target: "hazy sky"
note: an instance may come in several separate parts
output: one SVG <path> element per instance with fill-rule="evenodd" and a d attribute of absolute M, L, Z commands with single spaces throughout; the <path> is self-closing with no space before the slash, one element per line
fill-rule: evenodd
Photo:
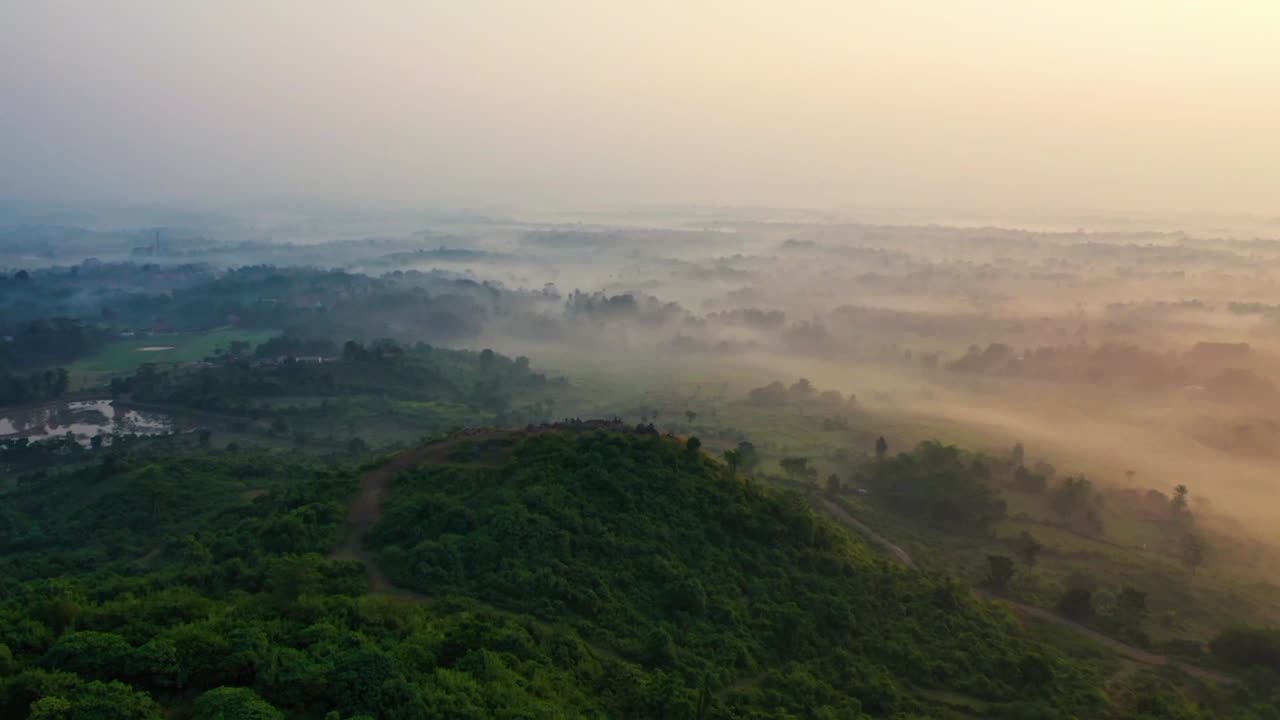
<path fill-rule="evenodd" d="M 682 0 L 393 1 L 240 0 L 0 0 L 0 196 L 82 202 L 229 203 L 298 198 L 389 204 L 507 203 L 567 206 L 675 202 L 844 207 L 876 203 L 949 206 L 1243 210 L 1280 214 L 1280 0 Z"/>

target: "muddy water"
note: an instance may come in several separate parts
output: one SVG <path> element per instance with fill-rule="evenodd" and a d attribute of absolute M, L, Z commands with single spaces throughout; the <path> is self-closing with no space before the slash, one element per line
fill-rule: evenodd
<path fill-rule="evenodd" d="M 92 437 L 99 434 L 130 433 L 145 435 L 162 434 L 174 429 L 173 419 L 162 413 L 116 408 L 110 399 L 58 403 L 47 405 L 4 410 L 0 408 L 0 438 L 10 439 L 24 437 L 34 442 L 71 433 L 82 443 L 88 444 Z"/>

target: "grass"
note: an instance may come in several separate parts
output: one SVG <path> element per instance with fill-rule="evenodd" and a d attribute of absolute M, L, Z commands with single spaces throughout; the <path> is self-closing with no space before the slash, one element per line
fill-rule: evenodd
<path fill-rule="evenodd" d="M 73 389 L 80 390 L 103 384 L 113 376 L 130 373 L 145 363 L 177 363 L 197 361 L 214 354 L 215 349 L 227 349 L 233 341 L 245 341 L 254 346 L 278 334 L 276 330 L 248 330 L 224 328 L 200 333 L 179 333 L 117 340 L 105 346 L 93 355 L 68 365 Z M 173 346 L 172 350 L 145 352 L 139 349 L 157 346 Z"/>

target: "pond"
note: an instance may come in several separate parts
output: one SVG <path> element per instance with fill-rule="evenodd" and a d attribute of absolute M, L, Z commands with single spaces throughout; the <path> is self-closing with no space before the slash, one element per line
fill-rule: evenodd
<path fill-rule="evenodd" d="M 92 437 L 99 434 L 110 435 L 114 433 L 148 435 L 162 434 L 172 431 L 175 426 L 173 419 L 163 413 L 122 408 L 116 408 L 113 400 L 87 400 L 11 409 L 0 409 L 0 439 L 26 438 L 33 442 L 72 433 L 80 442 L 87 445 Z"/>

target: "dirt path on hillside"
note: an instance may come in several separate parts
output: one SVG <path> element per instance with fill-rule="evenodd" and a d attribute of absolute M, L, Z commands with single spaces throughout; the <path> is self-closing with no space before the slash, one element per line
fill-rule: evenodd
<path fill-rule="evenodd" d="M 357 495 L 350 507 L 344 539 L 330 554 L 331 559 L 359 561 L 365 565 L 371 585 L 371 592 L 426 599 L 426 595 L 392 585 L 375 561 L 372 553 L 364 544 L 365 535 L 381 520 L 385 501 L 394 478 L 401 472 L 419 464 L 444 462 L 452 450 L 462 442 L 485 443 L 506 438 L 529 437 L 547 432 L 567 430 L 584 431 L 602 427 L 615 428 L 622 426 L 615 423 L 587 423 L 544 425 L 523 430 L 504 430 L 493 428 L 475 428 L 454 433 L 438 441 L 401 452 L 383 464 L 367 471 L 361 476 Z M 506 453 L 499 452 L 498 457 L 505 457 Z"/>
<path fill-rule="evenodd" d="M 417 447 L 400 453 L 387 462 L 366 472 L 361 476 L 357 496 L 350 506 L 344 540 L 330 555 L 331 559 L 359 561 L 366 567 L 372 593 L 422 598 L 427 596 L 392 585 L 376 562 L 371 551 L 364 545 L 364 537 L 381 519 L 385 500 L 392 482 L 400 472 L 424 462 L 442 460 L 455 442 L 451 438 L 430 445 Z"/>
<path fill-rule="evenodd" d="M 842 507 L 824 496 L 820 501 L 828 513 L 835 517 L 841 523 L 852 528 L 886 551 L 888 555 L 901 564 L 914 569 L 915 565 L 913 558 L 906 550 L 895 544 L 857 519 Z"/>
<path fill-rule="evenodd" d="M 980 589 L 974 589 L 975 594 L 987 600 L 1001 603 L 1021 614 L 1061 626 L 1087 637 L 1132 660 L 1148 665 L 1174 667 L 1190 675 L 1206 681 L 1221 683 L 1236 683 L 1238 679 L 1230 675 L 1145 650 L 1122 642 L 1046 609 L 1011 600 Z M 876 532 L 853 516 L 841 506 L 825 497 L 820 499 L 821 505 L 839 522 L 855 530 L 886 551 L 888 555 L 906 567 L 915 567 L 914 560 L 907 551 Z"/>
<path fill-rule="evenodd" d="M 360 561 L 364 566 L 370 582 L 370 593 L 422 602 L 432 600 L 431 596 L 395 585 L 386 576 L 377 563 L 372 551 L 364 545 L 364 537 L 382 518 L 384 502 L 394 479 L 400 472 L 421 464 L 443 462 L 459 443 L 465 441 L 484 441 L 517 434 L 496 430 L 459 433 L 429 445 L 417 447 L 397 454 L 388 462 L 366 472 L 361 476 L 357 495 L 350 508 L 344 540 L 330 555 L 331 559 Z M 582 637 L 583 645 L 598 658 L 624 664 L 629 662 L 614 651 Z M 532 617 L 533 623 L 546 633 L 551 633 L 551 626 Z M 540 429 L 531 432 L 544 432 Z"/>
<path fill-rule="evenodd" d="M 994 595 L 982 590 L 975 589 L 974 593 L 988 600 L 1002 603 L 1012 608 L 1018 613 L 1068 628 L 1079 634 L 1105 646 L 1124 657 L 1150 666 L 1168 666 L 1177 668 L 1187 674 L 1202 680 L 1224 684 L 1237 683 L 1238 679 L 1230 675 L 1145 650 L 1120 641 L 1044 608 L 1030 605 Z"/>

